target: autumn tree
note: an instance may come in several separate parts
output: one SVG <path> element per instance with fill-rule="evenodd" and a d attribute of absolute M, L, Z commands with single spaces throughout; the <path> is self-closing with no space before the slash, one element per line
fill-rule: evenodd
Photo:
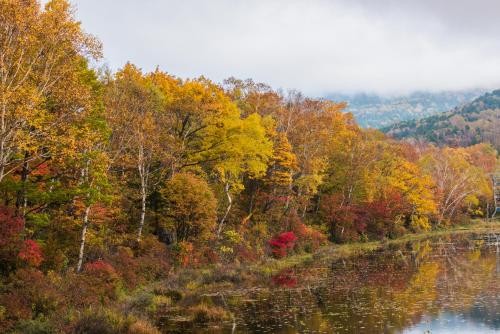
<path fill-rule="evenodd" d="M 74 20 L 69 3 L 64 0 L 52 0 L 45 5 L 45 10 L 41 10 L 39 2 L 34 0 L 23 1 L 9 0 L 0 2 L 0 60 L 0 136 L 0 180 L 22 167 L 21 178 L 24 183 L 30 169 L 29 164 L 36 160 L 50 158 L 54 153 L 51 147 L 63 139 L 57 136 L 78 112 L 83 95 L 78 74 L 83 56 L 97 59 L 100 55 L 100 46 L 93 37 L 82 32 L 79 23 Z M 19 196 L 24 197 L 24 191 Z"/>
<path fill-rule="evenodd" d="M 460 148 L 444 148 L 440 149 L 431 146 L 421 159 L 420 164 L 425 172 L 432 176 L 436 183 L 436 197 L 438 201 L 438 224 L 452 220 L 456 215 L 461 207 L 468 204 L 479 204 L 477 197 L 482 195 L 486 197 L 491 197 L 491 183 L 484 169 L 479 168 L 473 164 L 473 160 L 468 149 Z"/>
<path fill-rule="evenodd" d="M 172 124 L 170 131 L 175 138 L 175 142 L 178 147 L 178 153 L 174 167 L 174 171 L 180 171 L 187 168 L 198 167 L 205 163 L 221 160 L 223 151 L 222 147 L 227 143 L 228 135 L 228 128 L 240 116 L 239 109 L 229 100 L 220 87 L 203 77 L 197 79 L 183 81 L 174 91 L 168 110 L 172 116 Z"/>
<path fill-rule="evenodd" d="M 196 175 L 189 173 L 178 173 L 171 179 L 160 189 L 162 218 L 168 230 L 172 232 L 172 238 L 174 244 L 181 241 L 189 241 L 202 240 L 210 238 L 216 226 L 216 208 L 217 204 L 213 193 L 206 181 Z"/>
<path fill-rule="evenodd" d="M 284 98 L 281 93 L 274 91 L 269 85 L 262 83 L 255 83 L 252 79 L 240 80 L 232 77 L 225 80 L 223 86 L 226 93 L 242 112 L 243 118 L 253 113 L 257 113 L 263 117 L 268 116 L 280 115 L 285 107 Z"/>
<path fill-rule="evenodd" d="M 232 120 L 228 119 L 226 138 L 225 142 L 219 147 L 220 153 L 224 158 L 216 162 L 213 167 L 217 177 L 222 184 L 227 200 L 227 206 L 219 222 L 216 235 L 220 235 L 222 229 L 231 209 L 233 202 L 231 193 L 238 192 L 244 188 L 243 177 L 257 178 L 263 176 L 267 170 L 269 158 L 272 156 L 272 142 L 266 137 L 266 125 L 263 120 L 259 115 L 254 113 L 243 119 L 236 117 Z"/>
<path fill-rule="evenodd" d="M 158 71 L 151 75 L 153 81 L 165 99 L 165 111 L 168 115 L 170 127 L 163 128 L 169 132 L 173 145 L 172 156 L 173 154 L 172 174 L 184 170 L 201 168 L 213 175 L 222 183 L 227 202 L 227 206 L 219 222 L 219 234 L 232 206 L 233 198 L 231 193 L 240 191 L 243 186 L 242 180 L 244 176 L 258 177 L 265 172 L 272 145 L 266 136 L 272 125 L 270 119 L 261 117 L 255 113 L 243 117 L 239 109 L 225 94 L 221 88 L 205 78 L 201 78 L 179 82 Z"/>
<path fill-rule="evenodd" d="M 219 84 L 204 77 L 181 79 L 159 69 L 147 73 L 129 62 L 116 72 L 94 68 L 102 53 L 99 42 L 81 30 L 68 0 L 37 1 L 33 0 L 0 0 L 0 305 L 0 332 L 22 331 L 26 329 L 61 332 L 86 327 L 86 316 L 77 324 L 71 319 L 59 319 L 66 306 L 81 315 L 83 309 L 98 306 L 116 308 L 116 291 L 146 286 L 166 277 L 175 263 L 187 265 L 234 261 L 255 262 L 268 255 L 286 256 L 292 252 L 313 251 L 325 242 L 328 231 L 333 242 L 390 238 L 485 214 L 494 195 L 489 176 L 498 168 L 498 152 L 488 143 L 459 148 L 429 146 L 424 140 L 401 143 L 374 129 L 361 129 L 342 103 L 303 96 L 300 92 L 275 90 L 265 84 L 230 78 Z M 149 308 L 165 305 L 179 296 L 156 295 Z M 410 306 L 415 287 L 411 286 L 396 297 Z M 150 329 L 129 321 L 123 322 L 123 330 Z M 414 278 L 420 282 L 427 270 L 433 279 L 439 268 L 426 268 Z M 465 138 L 471 143 L 490 137 L 489 133 Z"/>
<path fill-rule="evenodd" d="M 110 131 L 105 119 L 103 100 L 103 86 L 98 80 L 95 72 L 89 69 L 84 74 L 86 75 L 81 79 L 87 83 L 92 92 L 92 97 L 87 106 L 79 112 L 77 121 L 73 125 L 70 132 L 72 137 L 76 138 L 75 147 L 72 147 L 73 152 L 68 152 L 66 159 L 70 158 L 74 168 L 80 171 L 77 183 L 77 190 L 75 193 L 82 207 L 82 229 L 80 241 L 80 246 L 77 267 L 78 272 L 82 269 L 87 231 L 90 223 L 89 218 L 91 212 L 92 206 L 98 202 L 104 201 L 109 190 L 108 177 L 109 164 L 108 149 L 107 151 Z"/>
<path fill-rule="evenodd" d="M 137 241 L 140 241 L 145 223 L 147 207 L 147 196 L 151 192 L 154 173 L 162 169 L 163 165 L 156 165 L 156 161 L 161 161 L 163 155 L 170 153 L 165 150 L 161 150 L 161 133 L 169 129 L 162 129 L 159 120 L 161 109 L 161 99 L 152 86 L 150 80 L 144 76 L 140 69 L 129 63 L 122 70 L 116 73 L 115 79 L 109 83 L 106 104 L 108 109 L 107 118 L 112 130 L 111 143 L 111 156 L 115 164 L 128 170 L 131 165 L 136 172 L 132 174 L 137 176 L 139 180 L 140 206 L 140 215 L 137 232 Z"/>
<path fill-rule="evenodd" d="M 431 227 L 430 220 L 436 209 L 435 201 L 432 190 L 433 183 L 430 177 L 421 171 L 418 165 L 407 160 L 405 146 L 389 140 L 380 132 L 369 130 L 358 130 L 345 133 L 335 146 L 330 155 L 328 171 L 325 181 L 321 189 L 324 194 L 322 198 L 322 214 L 325 220 L 330 221 L 332 225 L 332 233 L 341 234 L 334 237 L 341 240 L 346 238 L 343 234 L 350 234 L 347 239 L 357 238 L 351 233 L 363 233 L 367 232 L 380 236 L 400 234 L 406 229 L 425 230 Z"/>
<path fill-rule="evenodd" d="M 407 227 L 411 227 L 414 230 L 428 230 L 431 228 L 430 221 L 431 216 L 436 213 L 436 205 L 434 195 L 432 191 L 434 183 L 431 177 L 420 170 L 419 166 L 406 160 L 399 145 L 391 142 L 383 142 L 380 153 L 381 159 L 375 165 L 374 172 L 370 176 L 375 182 L 373 191 L 375 191 L 375 196 L 381 196 L 386 200 L 387 194 L 394 191 L 401 195 L 401 201 L 407 206 L 406 210 L 400 209 L 398 213 L 398 219 L 404 219 Z"/>
<path fill-rule="evenodd" d="M 275 136 L 272 159 L 271 164 L 266 177 L 265 182 L 272 187 L 276 186 L 277 187 L 288 188 L 292 185 L 294 172 L 297 168 L 296 159 L 291 146 L 285 133 L 281 132 Z"/>
<path fill-rule="evenodd" d="M 294 185 L 297 190 L 297 195 L 301 203 L 303 216 L 306 212 L 311 198 L 317 194 L 327 168 L 328 155 L 335 146 L 336 139 L 340 139 L 344 132 L 349 131 L 352 126 L 349 114 L 345 114 L 341 112 L 346 105 L 329 101 L 305 99 L 296 94 L 290 96 L 288 104 L 281 121 L 282 126 L 287 135 L 297 159 L 298 169 L 294 179 Z"/>

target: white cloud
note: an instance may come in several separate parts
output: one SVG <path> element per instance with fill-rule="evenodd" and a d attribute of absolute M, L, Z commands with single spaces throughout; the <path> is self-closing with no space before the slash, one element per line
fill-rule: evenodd
<path fill-rule="evenodd" d="M 149 71 L 158 65 L 164 70 L 181 77 L 204 75 L 217 81 L 232 76 L 268 83 L 277 88 L 296 88 L 310 95 L 321 95 L 333 91 L 356 92 L 399 93 L 417 90 L 449 90 L 500 86 L 500 40 L 497 36 L 500 25 L 495 17 L 500 11 L 500 6 L 496 0 L 421 0 L 417 1 L 401 0 L 307 0 L 197 0 L 142 0 L 74 0 L 78 10 L 77 15 L 86 30 L 98 36 L 103 42 L 108 63 L 115 69 L 130 61 Z"/>

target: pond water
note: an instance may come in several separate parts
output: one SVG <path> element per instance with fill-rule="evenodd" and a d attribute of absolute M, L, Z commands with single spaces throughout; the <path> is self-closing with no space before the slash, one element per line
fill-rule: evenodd
<path fill-rule="evenodd" d="M 300 268 L 280 273 L 270 280 L 267 287 L 249 290 L 214 298 L 213 302 L 229 308 L 236 317 L 233 321 L 210 327 L 194 329 L 196 333 L 369 333 L 500 333 L 500 255 L 498 245 L 477 235 L 420 241 L 395 246 L 364 256 L 333 262 L 317 261 Z"/>

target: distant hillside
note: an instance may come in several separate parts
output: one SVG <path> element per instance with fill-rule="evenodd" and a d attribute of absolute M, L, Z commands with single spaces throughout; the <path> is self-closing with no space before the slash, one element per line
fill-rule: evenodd
<path fill-rule="evenodd" d="M 489 142 L 500 151 L 500 90 L 496 90 L 490 93 L 487 93 L 469 103 L 442 114 L 432 116 L 418 120 L 404 121 L 381 130 L 396 138 L 415 138 L 422 139 L 442 145 L 459 146 L 467 146 L 482 142 Z"/>
<path fill-rule="evenodd" d="M 437 93 L 423 92 L 416 92 L 409 95 L 388 97 L 370 94 L 357 94 L 353 95 L 335 94 L 330 94 L 327 98 L 337 101 L 348 101 L 348 106 L 347 111 L 352 112 L 359 124 L 363 127 L 379 128 L 386 127 L 405 120 L 420 119 L 432 115 L 450 110 L 458 106 L 469 102 L 484 93 L 484 90 L 472 90 L 453 92 L 441 92 Z"/>

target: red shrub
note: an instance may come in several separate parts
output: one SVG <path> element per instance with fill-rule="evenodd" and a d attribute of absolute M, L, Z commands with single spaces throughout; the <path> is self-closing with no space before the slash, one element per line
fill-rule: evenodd
<path fill-rule="evenodd" d="M 134 289 L 137 285 L 146 283 L 142 275 L 140 275 L 140 265 L 137 260 L 134 256 L 132 249 L 125 247 L 120 247 L 117 252 L 111 257 L 115 270 L 120 273 L 126 287 L 130 289 Z"/>
<path fill-rule="evenodd" d="M 8 207 L 0 206 L 0 271 L 7 272 L 14 270 L 15 269 L 19 251 L 23 248 L 23 244 L 21 236 L 24 226 L 23 218 L 15 216 L 12 210 Z"/>
<path fill-rule="evenodd" d="M 405 215 L 410 209 L 399 192 L 386 194 L 386 198 L 379 198 L 371 202 L 347 205 L 337 196 L 325 196 L 322 202 L 321 211 L 322 217 L 330 226 L 331 240 L 340 242 L 360 240 L 360 236 L 365 235 L 380 238 L 387 236 L 394 236 L 402 233 L 404 229 L 401 224 L 395 224 L 398 215 Z"/>
<path fill-rule="evenodd" d="M 140 249 L 136 249 L 136 259 L 140 268 L 138 274 L 148 281 L 161 279 L 167 275 L 170 269 L 170 264 L 167 260 L 173 258 L 170 256 L 166 245 L 158 240 L 155 236 L 151 235 L 149 236 L 145 236 L 141 242 Z"/>
<path fill-rule="evenodd" d="M 19 236 L 23 229 L 24 223 L 23 219 L 14 215 L 13 211 L 7 207 L 0 206 L 0 247 L 4 247 L 14 240 L 19 238 Z"/>
<path fill-rule="evenodd" d="M 73 306 L 78 307 L 87 307 L 93 305 L 106 305 L 117 298 L 118 287 L 120 286 L 120 277 L 112 265 L 102 260 L 99 260 L 85 264 L 83 272 L 79 274 L 72 272 L 68 272 L 63 284 L 64 284 L 63 290 L 66 291 L 67 296 Z"/>
<path fill-rule="evenodd" d="M 396 192 L 387 195 L 387 198 L 374 201 L 366 204 L 366 212 L 363 223 L 365 223 L 367 232 L 372 235 L 378 238 L 382 238 L 386 236 L 395 236 L 402 233 L 403 226 L 395 224 L 398 215 L 403 215 L 411 210 L 405 202 L 401 194 Z"/>
<path fill-rule="evenodd" d="M 181 265 L 185 267 L 189 265 L 193 265 L 196 264 L 197 260 L 193 255 L 194 247 L 192 243 L 190 242 L 186 242 L 182 241 L 178 243 L 179 252 L 178 252 Z"/>
<path fill-rule="evenodd" d="M 283 287 L 292 288 L 296 286 L 297 284 L 297 278 L 294 272 L 290 270 L 289 270 L 282 272 L 272 277 L 273 284 Z"/>
<path fill-rule="evenodd" d="M 271 246 L 274 256 L 279 257 L 283 257 L 287 255 L 288 251 L 294 248 L 297 238 L 294 232 L 284 232 L 269 241 L 269 245 Z"/>
<path fill-rule="evenodd" d="M 25 261 L 30 265 L 36 267 L 40 265 L 43 260 L 42 250 L 37 242 L 33 240 L 25 240 L 20 252 L 19 252 L 18 256 L 21 260 Z"/>
<path fill-rule="evenodd" d="M 311 226 L 308 226 L 301 222 L 300 222 L 293 225 L 292 228 L 296 235 L 298 239 L 297 244 L 301 249 L 306 251 L 311 252 L 318 249 L 322 245 L 326 243 L 327 237 L 321 232 L 317 230 Z"/>
<path fill-rule="evenodd" d="M 364 233 L 366 226 L 363 222 L 363 209 L 354 205 L 346 205 L 340 196 L 336 195 L 322 196 L 321 213 L 323 220 L 329 224 L 330 232 L 330 236 L 332 240 L 337 242 L 354 241 L 359 240 L 360 234 Z"/>
<path fill-rule="evenodd" d="M 102 260 L 98 260 L 96 261 L 85 264 L 84 268 L 86 273 L 106 282 L 115 281 L 118 277 L 118 276 L 113 266 L 110 264 Z"/>
<path fill-rule="evenodd" d="M 6 291 L 0 294 L 0 305 L 4 306 L 5 312 L 0 322 L 0 332 L 9 332 L 6 328 L 23 319 L 32 319 L 42 314 L 47 315 L 54 311 L 58 308 L 63 297 L 58 293 L 50 279 L 41 272 L 35 269 L 29 268 L 24 268 L 13 272 L 5 282 L 4 288 Z"/>

